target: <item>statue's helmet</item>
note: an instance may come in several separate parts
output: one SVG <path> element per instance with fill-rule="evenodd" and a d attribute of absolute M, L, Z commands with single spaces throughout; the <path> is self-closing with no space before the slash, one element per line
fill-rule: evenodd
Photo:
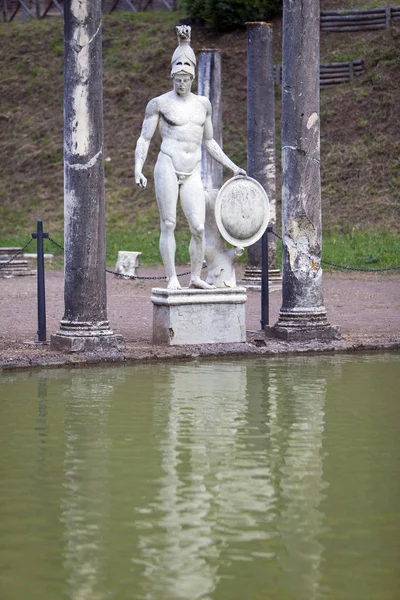
<path fill-rule="evenodd" d="M 181 25 L 176 27 L 177 36 L 179 45 L 174 52 L 171 61 L 171 77 L 176 74 L 188 74 L 195 78 L 196 57 L 193 50 L 190 45 L 191 30 L 190 26 Z"/>

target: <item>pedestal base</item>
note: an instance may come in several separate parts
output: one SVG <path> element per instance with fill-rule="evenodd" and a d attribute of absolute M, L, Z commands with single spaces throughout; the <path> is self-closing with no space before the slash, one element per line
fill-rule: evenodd
<path fill-rule="evenodd" d="M 281 339 L 285 341 L 294 342 L 323 341 L 327 342 L 340 339 L 340 327 L 328 324 L 325 309 L 313 312 L 297 311 L 290 312 L 280 311 L 278 322 L 272 327 L 266 329 L 265 333 L 266 337 L 273 337 Z"/>
<path fill-rule="evenodd" d="M 176 345 L 226 343 L 246 342 L 245 303 L 247 298 L 245 288 L 241 287 L 207 290 L 194 289 L 172 290 L 157 288 L 153 288 L 151 299 L 153 303 L 153 344 Z"/>
<path fill-rule="evenodd" d="M 261 291 L 262 279 L 262 270 L 258 268 L 246 267 L 244 275 L 240 283 L 248 290 L 255 291 Z M 274 291 L 281 288 L 282 284 L 282 277 L 281 273 L 279 269 L 271 269 L 268 271 L 269 287 L 269 291 Z"/>
<path fill-rule="evenodd" d="M 109 327 L 109 321 L 101 321 L 94 323 L 63 320 L 60 323 L 60 330 L 51 336 L 50 343 L 52 349 L 64 352 L 101 352 L 120 351 L 124 349 L 125 343 L 122 336 L 114 333 Z"/>

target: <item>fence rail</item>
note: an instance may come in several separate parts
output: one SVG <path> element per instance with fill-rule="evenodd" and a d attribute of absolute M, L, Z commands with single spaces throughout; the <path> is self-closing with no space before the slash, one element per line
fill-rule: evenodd
<path fill-rule="evenodd" d="M 363 74 L 364 70 L 364 61 L 360 60 L 354 60 L 356 61 L 342 62 L 328 63 L 320 65 L 320 87 L 322 88 L 349 82 L 353 80 L 355 76 L 359 76 Z M 274 65 L 275 81 L 275 85 L 282 85 L 282 65 Z"/>
<path fill-rule="evenodd" d="M 63 12 L 63 0 L 1 0 L 2 6 L 2 18 L 3 22 L 10 22 L 19 17 L 25 20 L 36 18 L 42 19 L 46 17 L 61 15 Z M 152 10 L 166 9 L 172 11 L 177 9 L 178 0 L 102 0 L 102 12 L 108 14 L 119 11 L 134 12 Z"/>
<path fill-rule="evenodd" d="M 321 31 L 343 32 L 347 32 L 365 30 L 372 30 L 389 28 L 392 20 L 400 20 L 400 5 L 393 7 L 387 7 L 371 9 L 360 9 L 332 11 L 321 11 Z"/>

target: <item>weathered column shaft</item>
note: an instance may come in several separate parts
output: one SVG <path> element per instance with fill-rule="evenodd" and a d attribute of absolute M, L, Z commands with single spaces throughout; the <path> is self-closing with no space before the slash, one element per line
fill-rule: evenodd
<path fill-rule="evenodd" d="M 255 179 L 264 187 L 270 202 L 270 219 L 269 226 L 275 230 L 276 224 L 275 129 L 275 101 L 273 35 L 272 25 L 264 22 L 249 22 L 247 26 L 247 133 L 248 155 L 248 174 Z M 254 268 L 261 269 L 261 239 L 256 243 L 248 248 L 248 266 Z M 269 234 L 268 254 L 269 258 L 269 268 L 274 268 L 276 264 L 276 239 Z"/>
<path fill-rule="evenodd" d="M 68 0 L 64 3 L 65 17 L 64 94 L 64 170 L 65 234 L 65 321 L 80 321 L 92 326 L 97 326 L 107 320 L 106 305 L 104 164 L 103 151 L 103 110 L 102 87 L 101 0 Z"/>
<path fill-rule="evenodd" d="M 295 339 L 315 337 L 335 337 L 336 328 L 328 327 L 323 299 L 321 256 L 322 233 L 321 224 L 319 79 L 319 33 L 320 23 L 319 0 L 303 0 L 299 2 L 284 0 L 283 40 L 282 125 L 282 216 L 283 250 L 282 272 L 283 280 L 282 305 L 278 322 L 275 328 L 278 334 L 283 334 L 288 339 Z M 298 332 L 303 328 L 303 334 Z"/>
<path fill-rule="evenodd" d="M 85 342 L 79 341 L 73 346 L 72 336 L 105 337 L 112 335 L 107 318 L 106 295 L 104 167 L 103 150 L 103 125 L 101 0 L 65 0 L 64 5 L 64 208 L 65 283 L 64 292 L 65 312 L 59 331 L 52 339 L 52 344 L 70 350 L 86 350 Z M 113 345 L 110 339 L 107 346 Z M 70 339 L 63 341 L 62 336 Z"/>
<path fill-rule="evenodd" d="M 219 50 L 204 49 L 199 53 L 198 72 L 198 94 L 206 97 L 210 100 L 212 107 L 212 121 L 214 133 L 214 138 L 222 149 L 222 110 L 221 61 L 221 54 Z M 209 155 L 209 153 L 203 149 L 202 154 L 201 170 L 204 189 L 218 189 L 222 186 L 223 180 L 223 167 Z"/>

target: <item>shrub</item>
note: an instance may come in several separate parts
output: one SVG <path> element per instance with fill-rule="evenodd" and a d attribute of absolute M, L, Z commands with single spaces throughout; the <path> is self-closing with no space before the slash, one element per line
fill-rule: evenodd
<path fill-rule="evenodd" d="M 282 0 L 182 0 L 182 4 L 186 11 L 189 17 L 202 20 L 206 27 L 219 31 L 223 31 L 233 29 L 242 26 L 248 21 L 254 21 L 267 20 L 282 11 Z"/>

